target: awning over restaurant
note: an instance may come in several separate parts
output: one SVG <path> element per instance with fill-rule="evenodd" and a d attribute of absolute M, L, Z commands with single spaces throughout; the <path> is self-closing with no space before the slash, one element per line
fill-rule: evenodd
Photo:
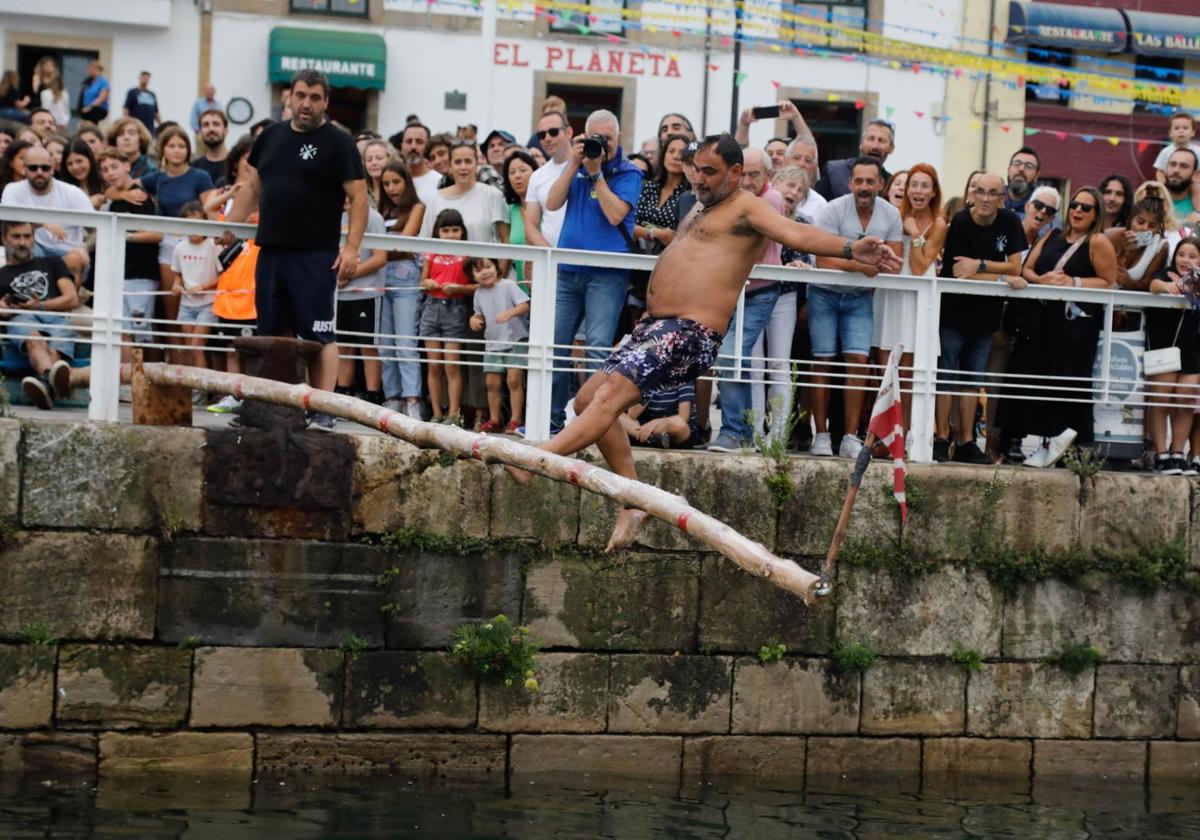
<path fill-rule="evenodd" d="M 1084 7 L 1053 3 L 1014 1 L 1010 3 L 1007 43 L 1029 44 L 1114 53 L 1124 51 L 1128 36 L 1126 20 L 1118 9 Z"/>
<path fill-rule="evenodd" d="M 1200 58 L 1200 18 L 1193 16 L 1175 15 L 1125 10 L 1130 24 L 1133 51 L 1138 54 L 1184 58 Z"/>
<path fill-rule="evenodd" d="M 376 33 L 284 27 L 277 27 L 270 33 L 269 50 L 269 81 L 287 83 L 297 70 L 311 68 L 319 70 L 327 76 L 331 86 L 381 90 L 385 87 L 387 49 L 384 39 Z"/>

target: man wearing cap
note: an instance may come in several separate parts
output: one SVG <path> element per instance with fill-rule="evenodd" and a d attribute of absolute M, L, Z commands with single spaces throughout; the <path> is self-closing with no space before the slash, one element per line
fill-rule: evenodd
<path fill-rule="evenodd" d="M 503 130 L 495 129 L 486 136 L 480 146 L 484 153 L 485 159 L 481 164 L 477 172 L 477 180 L 483 183 L 503 189 L 503 179 L 500 173 L 503 169 L 504 154 L 507 147 L 516 142 L 512 134 Z"/>

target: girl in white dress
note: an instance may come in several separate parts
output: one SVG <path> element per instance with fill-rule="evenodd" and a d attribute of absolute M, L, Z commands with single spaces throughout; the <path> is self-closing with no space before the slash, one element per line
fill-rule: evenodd
<path fill-rule="evenodd" d="M 900 274 L 916 277 L 933 277 L 936 272 L 936 261 L 941 252 L 948 226 L 940 214 L 941 190 L 936 170 L 928 164 L 920 163 L 910 169 L 900 210 L 903 221 L 903 265 Z M 918 297 L 915 292 L 880 289 L 875 292 L 873 345 L 877 364 L 886 367 L 893 347 L 898 343 L 904 347 L 900 362 L 902 371 L 912 367 Z M 909 427 L 911 404 L 911 380 L 902 373 L 904 380 L 902 402 L 905 428 Z"/>

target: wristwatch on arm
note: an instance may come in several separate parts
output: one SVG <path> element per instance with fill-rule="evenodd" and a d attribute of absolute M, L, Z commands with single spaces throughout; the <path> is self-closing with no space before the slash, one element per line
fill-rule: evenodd
<path fill-rule="evenodd" d="M 853 260 L 852 245 L 852 240 L 848 239 L 844 243 L 842 252 L 843 254 L 843 258 L 847 260 Z"/>
<path fill-rule="evenodd" d="M 987 265 L 986 260 L 980 259 L 978 268 L 977 273 L 986 273 L 988 269 L 987 270 Z"/>

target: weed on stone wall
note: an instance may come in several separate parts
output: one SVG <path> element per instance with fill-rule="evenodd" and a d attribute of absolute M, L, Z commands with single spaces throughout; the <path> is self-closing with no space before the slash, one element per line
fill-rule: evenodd
<path fill-rule="evenodd" d="M 347 655 L 352 662 L 357 660 L 361 654 L 367 650 L 368 646 L 367 640 L 355 634 L 349 634 L 338 648 L 342 652 Z"/>
<path fill-rule="evenodd" d="M 451 650 L 453 657 L 476 674 L 480 680 L 510 686 L 521 684 L 528 690 L 535 691 L 539 688 L 535 675 L 538 642 L 529 636 L 528 628 L 514 625 L 503 615 L 498 615 L 490 621 L 464 624 L 455 630 Z"/>
<path fill-rule="evenodd" d="M 1101 655 L 1098 649 L 1085 643 L 1074 643 L 1065 648 L 1059 656 L 1050 661 L 1056 664 L 1069 674 L 1076 676 L 1096 667 L 1101 662 Z"/>
<path fill-rule="evenodd" d="M 842 674 L 864 673 L 876 663 L 878 656 L 871 648 L 864 644 L 855 642 L 847 644 L 836 644 L 831 653 L 836 669 Z"/>
<path fill-rule="evenodd" d="M 747 410 L 745 419 L 753 432 L 755 448 L 771 463 L 769 473 L 762 478 L 770 491 L 777 510 L 782 510 L 794 493 L 794 484 L 788 469 L 787 447 L 791 437 L 795 422 L 794 415 L 788 413 L 778 434 L 762 434 L 760 421 L 752 410 Z M 768 428 L 775 413 L 782 413 L 786 401 L 782 398 L 778 397 L 771 400 L 771 413 L 768 418 Z"/>
<path fill-rule="evenodd" d="M 961 667 L 965 672 L 977 672 L 981 670 L 983 665 L 983 659 L 982 655 L 979 651 L 972 649 L 964 648 L 957 644 L 950 656 L 950 660 Z"/>
<path fill-rule="evenodd" d="M 53 665 L 59 640 L 55 637 L 49 625 L 43 622 L 31 622 L 23 626 L 17 633 L 25 644 L 30 645 L 34 650 L 33 663 L 36 667 L 47 667 Z"/>
<path fill-rule="evenodd" d="M 782 660 L 787 650 L 787 645 L 773 640 L 760 647 L 758 656 L 761 662 L 765 664 L 775 662 Z"/>

